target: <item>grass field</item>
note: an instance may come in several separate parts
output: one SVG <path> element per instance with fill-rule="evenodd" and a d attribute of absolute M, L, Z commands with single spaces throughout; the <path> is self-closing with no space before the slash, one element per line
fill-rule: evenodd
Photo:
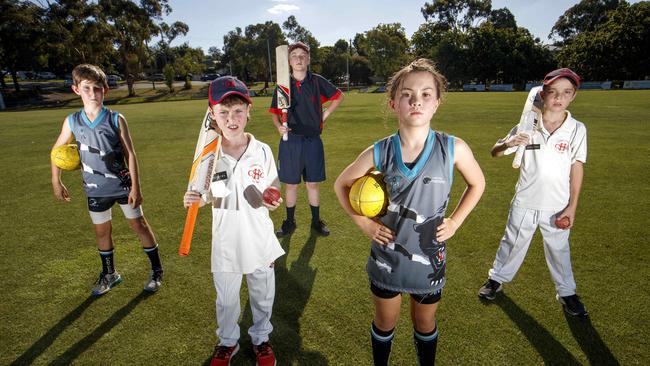
<path fill-rule="evenodd" d="M 161 365 L 194 365 L 208 362 L 215 342 L 214 293 L 209 266 L 210 213 L 204 208 L 198 220 L 191 255 L 182 259 L 177 253 L 185 212 L 181 205 L 199 123 L 207 105 L 204 100 L 122 105 L 115 108 L 127 116 L 141 167 L 145 213 L 159 240 L 166 277 L 162 290 L 150 297 L 141 292 L 149 270 L 149 263 L 118 209 L 114 213 L 114 237 L 116 244 L 116 265 L 126 280 L 102 298 L 88 296 L 100 266 L 78 172 L 63 174 L 73 199 L 69 205 L 55 201 L 50 187 L 49 151 L 64 117 L 74 109 L 52 109 L 0 113 L 0 162 L 5 172 L 0 184 L 0 364 Z M 572 259 L 579 292 L 592 316 L 587 320 L 567 318 L 556 301 L 538 233 L 522 268 L 495 303 L 484 304 L 475 296 L 491 265 L 504 225 L 517 174 L 510 166 L 511 158 L 491 159 L 489 148 L 518 121 L 525 93 L 449 93 L 433 121 L 433 126 L 467 140 L 486 175 L 487 187 L 481 202 L 454 238 L 448 242 L 448 280 L 438 314 L 440 333 L 438 356 L 439 365 L 617 364 L 642 365 L 650 363 L 650 252 L 647 245 L 650 234 L 650 91 L 581 91 L 570 110 L 588 127 L 589 153 L 576 225 L 572 232 Z M 396 131 L 395 119 L 384 113 L 383 95 L 351 94 L 327 123 L 323 137 L 326 147 L 328 181 L 322 185 L 322 214 L 333 232 L 328 238 L 310 237 L 308 208 L 301 188 L 297 212 L 299 229 L 290 239 L 281 241 L 287 253 L 276 265 L 277 291 L 271 339 L 281 365 L 371 365 L 369 335 L 372 307 L 365 268 L 370 243 L 339 208 L 331 185 L 339 172 L 372 142 Z M 410 322 L 406 305 L 399 323 L 391 360 L 394 365 L 415 365 Z M 277 152 L 278 137 L 266 112 L 270 98 L 256 98 L 249 130 Z M 252 322 L 249 308 L 243 291 L 242 350 L 234 359 L 233 365 L 252 365 L 254 359 L 246 331 Z M 457 178 L 453 194 L 455 204 L 463 186 Z M 285 214 L 280 209 L 271 215 L 278 224 Z"/>

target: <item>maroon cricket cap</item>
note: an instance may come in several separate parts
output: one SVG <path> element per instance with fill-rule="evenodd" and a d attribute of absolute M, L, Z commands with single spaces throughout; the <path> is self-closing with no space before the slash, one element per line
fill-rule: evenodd
<path fill-rule="evenodd" d="M 309 53 L 310 51 L 310 47 L 306 44 L 302 42 L 298 41 L 298 42 L 292 44 L 288 46 L 288 52 L 290 53 L 294 50 L 298 48 L 302 49 L 306 52 Z"/>
<path fill-rule="evenodd" d="M 242 97 L 250 104 L 252 103 L 247 86 L 243 82 L 236 78 L 231 76 L 223 76 L 214 80 L 210 83 L 208 92 L 209 104 L 211 106 L 218 104 L 226 97 L 230 95 L 238 95 Z"/>
<path fill-rule="evenodd" d="M 543 82 L 544 86 L 549 85 L 558 79 L 563 77 L 569 79 L 578 89 L 581 84 L 581 80 L 580 76 L 570 69 L 568 68 L 561 68 L 552 71 L 547 74 L 544 78 Z"/>

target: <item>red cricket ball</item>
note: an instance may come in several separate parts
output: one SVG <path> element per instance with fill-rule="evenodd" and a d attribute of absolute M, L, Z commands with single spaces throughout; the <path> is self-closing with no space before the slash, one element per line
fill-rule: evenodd
<path fill-rule="evenodd" d="M 279 189 L 274 186 L 269 186 L 269 187 L 265 189 L 262 195 L 264 201 L 268 204 L 272 204 L 277 201 L 281 198 L 281 194 Z"/>
<path fill-rule="evenodd" d="M 555 221 L 555 226 L 561 229 L 565 229 L 569 227 L 570 223 L 570 222 L 569 218 L 565 216 L 566 217 L 558 218 Z"/>

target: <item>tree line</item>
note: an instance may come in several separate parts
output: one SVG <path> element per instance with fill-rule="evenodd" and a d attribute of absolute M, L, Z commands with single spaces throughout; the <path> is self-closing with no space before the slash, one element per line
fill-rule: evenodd
<path fill-rule="evenodd" d="M 559 66 L 572 68 L 588 80 L 644 79 L 650 75 L 650 1 L 631 4 L 624 0 L 583 0 L 566 10 L 555 23 L 549 36 L 552 44 L 545 44 L 523 27 L 518 26 L 515 18 L 508 8 L 492 9 L 491 0 L 436 0 L 424 3 L 421 9 L 424 22 L 409 40 L 401 23 L 382 24 L 348 39 L 340 39 L 332 46 L 322 46 L 313 34 L 299 23 L 293 15 L 281 24 L 270 21 L 236 28 L 223 36 L 223 48 L 210 47 L 207 52 L 189 45 L 171 46 L 173 40 L 190 30 L 184 22 L 166 23 L 161 19 L 172 12 L 168 0 L 64 0 L 52 1 L 0 0 L 0 68 L 11 74 L 15 89 L 19 90 L 16 72 L 20 70 L 46 69 L 61 74 L 70 71 L 74 65 L 85 62 L 101 65 L 109 73 L 119 73 L 125 75 L 130 94 L 134 95 L 133 82 L 144 72 L 163 72 L 166 78 L 180 77 L 189 82 L 190 75 L 207 71 L 226 70 L 246 81 L 264 81 L 266 87 L 273 77 L 275 46 L 300 40 L 311 47 L 312 70 L 335 82 L 347 82 L 366 84 L 373 80 L 385 79 L 415 56 L 432 58 L 451 83 L 458 86 L 469 82 L 521 84 L 539 79 L 546 71 Z"/>

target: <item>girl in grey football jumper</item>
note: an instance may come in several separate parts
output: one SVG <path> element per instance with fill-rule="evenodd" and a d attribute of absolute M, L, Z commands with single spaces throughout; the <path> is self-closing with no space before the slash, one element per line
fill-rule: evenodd
<path fill-rule="evenodd" d="M 369 147 L 341 173 L 335 184 L 335 191 L 342 206 L 361 230 L 372 240 L 367 266 L 375 312 L 371 328 L 374 365 L 387 365 L 395 328 L 400 313 L 401 293 L 409 293 L 414 340 L 420 365 L 434 365 L 438 334 L 435 315 L 445 281 L 446 252 L 445 241 L 452 237 L 480 199 L 485 185 L 483 174 L 468 145 L 462 140 L 431 129 L 430 122 L 440 103 L 447 82 L 429 59 L 418 59 L 397 72 L 388 83 L 389 106 L 396 114 L 399 126 L 398 132 L 381 140 Z M 359 215 L 352 210 L 348 198 L 350 188 L 356 180 L 371 170 L 378 170 L 383 174 L 389 200 L 387 214 L 376 220 Z M 445 217 L 455 166 L 468 186 L 453 213 Z"/>

